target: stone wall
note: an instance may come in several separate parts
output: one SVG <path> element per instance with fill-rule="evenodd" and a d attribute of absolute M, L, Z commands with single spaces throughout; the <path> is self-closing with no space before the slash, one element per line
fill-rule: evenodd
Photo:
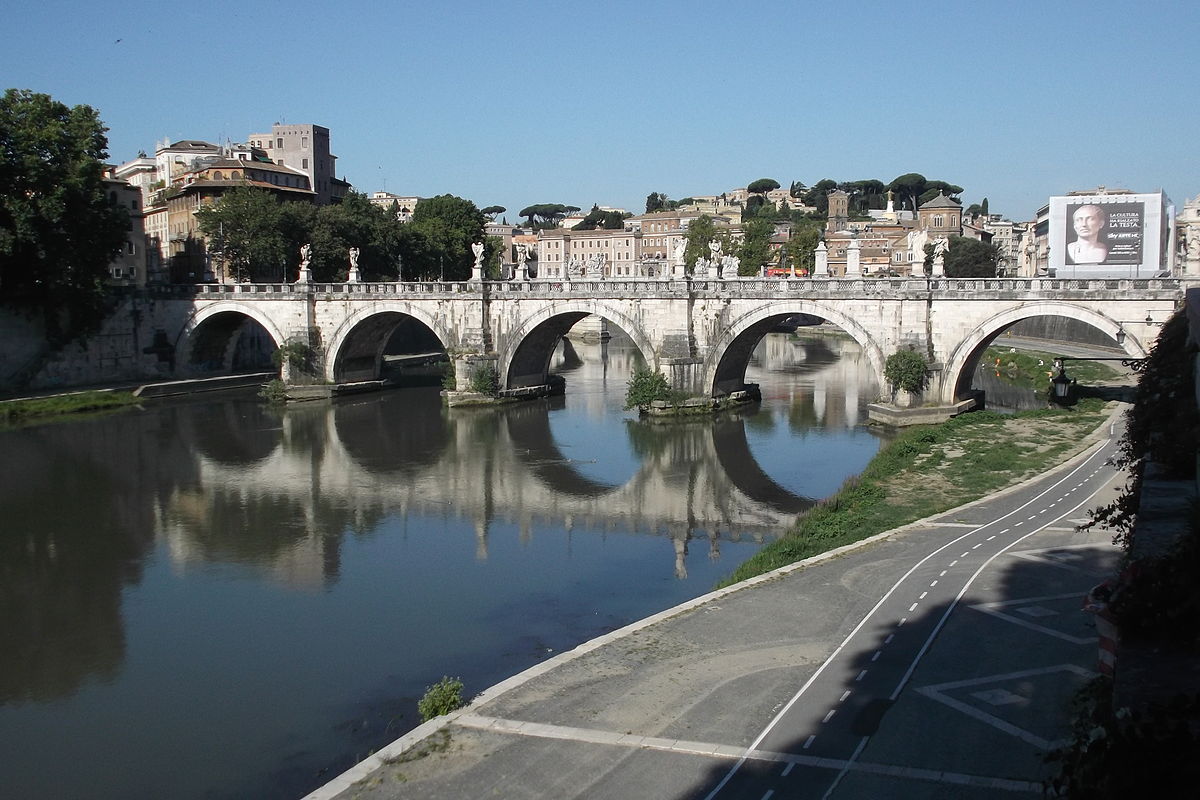
<path fill-rule="evenodd" d="M 84 339 L 77 339 L 58 349 L 51 349 L 46 342 L 42 322 L 5 310 L 0 310 L 0 333 L 5 346 L 0 351 L 0 392 L 11 394 L 96 385 L 149 382 L 172 379 L 174 363 L 173 342 L 160 335 L 155 349 L 156 332 L 161 329 L 154 304 L 143 299 L 131 297 L 121 300 L 96 333 Z"/>

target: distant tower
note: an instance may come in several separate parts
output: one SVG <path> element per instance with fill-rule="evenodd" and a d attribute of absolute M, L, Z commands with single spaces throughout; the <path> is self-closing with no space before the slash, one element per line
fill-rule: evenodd
<path fill-rule="evenodd" d="M 827 232 L 835 232 L 847 229 L 849 221 L 849 194 L 839 189 L 834 189 L 828 193 Z"/>

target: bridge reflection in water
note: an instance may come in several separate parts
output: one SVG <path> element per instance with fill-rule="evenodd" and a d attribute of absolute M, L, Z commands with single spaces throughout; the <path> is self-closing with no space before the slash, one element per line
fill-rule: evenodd
<path fill-rule="evenodd" d="M 880 441 L 858 424 L 877 387 L 848 338 L 772 335 L 760 345 L 747 377 L 763 385 L 763 406 L 720 420 L 656 426 L 641 424 L 620 407 L 637 351 L 623 342 L 563 344 L 552 364 L 570 382 L 566 396 L 499 409 L 444 409 L 435 389 L 404 390 L 271 412 L 252 398 L 196 399 L 150 407 L 139 413 L 0 433 L 0 464 L 11 480 L 0 489 L 0 697 L 0 740 L 23 743 L 4 780 L 14 796 L 171 797 L 298 796 L 415 723 L 415 698 L 444 673 L 461 675 L 472 692 L 578 642 L 708 590 L 714 582 L 870 459 Z M 96 729 L 134 731 L 129 737 L 93 736 Z"/>
<path fill-rule="evenodd" d="M 640 356 L 628 342 L 564 342 L 556 354 L 555 370 L 572 382 L 567 396 L 495 409 L 461 409 L 442 414 L 436 392 L 411 390 L 317 406 L 288 408 L 278 429 L 251 437 L 213 437 L 216 441 L 261 449 L 254 459 L 221 452 L 202 442 L 198 487 L 166 505 L 162 530 L 176 564 L 221 556 L 207 544 L 217 532 L 201 528 L 260 529 L 266 509 L 277 516 L 267 527 L 304 533 L 303 543 L 291 539 L 280 552 L 257 561 L 285 582 L 316 586 L 336 578 L 337 558 L 328 552 L 327 534 L 352 519 L 356 528 L 389 515 L 448 517 L 472 521 L 477 559 L 487 559 L 490 533 L 498 521 L 515 526 L 523 542 L 539 527 L 663 536 L 673 539 L 676 576 L 687 577 L 685 558 L 691 540 L 702 538 L 715 558 L 721 540 L 762 542 L 780 535 L 800 513 L 859 469 L 879 446 L 872 433 L 833 444 L 829 430 L 853 428 L 864 419 L 861 403 L 875 395 L 857 345 L 847 338 L 774 334 L 761 342 L 748 375 L 764 386 L 764 406 L 718 420 L 650 426 L 618 413 L 627 378 Z M 245 501 L 248 496 L 273 498 L 266 507 Z M 785 424 L 793 436 L 770 435 L 778 424 Z M 765 465 L 754 454 L 762 449 Z"/>

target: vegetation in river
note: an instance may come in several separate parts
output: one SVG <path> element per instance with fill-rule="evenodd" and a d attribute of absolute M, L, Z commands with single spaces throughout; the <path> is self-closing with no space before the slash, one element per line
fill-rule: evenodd
<path fill-rule="evenodd" d="M 111 392 L 91 391 L 46 397 L 7 401 L 0 404 L 0 423 L 12 424 L 36 418 L 42 418 L 62 415 L 104 411 L 138 405 L 141 401 L 128 392 Z"/>
<path fill-rule="evenodd" d="M 687 397 L 672 390 L 665 376 L 661 373 L 646 367 L 636 367 L 633 372 L 628 382 L 624 408 L 628 409 L 648 407 L 652 402 L 660 400 L 678 403 Z"/>
<path fill-rule="evenodd" d="M 264 384 L 257 395 L 271 404 L 283 404 L 287 402 L 287 386 L 281 379 L 274 379 Z"/>
<path fill-rule="evenodd" d="M 882 449 L 860 475 L 848 480 L 839 491 L 804 513 L 782 538 L 764 547 L 719 585 L 726 586 L 952 508 L 1021 481 L 1056 464 L 1079 447 L 1079 443 L 1104 420 L 1110 408 L 1095 398 L 1085 398 L 1071 409 L 1052 408 L 1006 415 L 983 411 L 962 415 L 942 424 L 908 429 Z"/>

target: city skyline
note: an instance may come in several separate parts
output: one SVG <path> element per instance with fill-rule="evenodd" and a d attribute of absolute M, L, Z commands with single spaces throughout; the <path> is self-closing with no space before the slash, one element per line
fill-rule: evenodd
<path fill-rule="evenodd" d="M 506 208 L 510 223 L 525 205 L 556 202 L 588 208 L 594 203 L 640 212 L 650 191 L 678 197 L 719 193 L 765 176 L 780 181 L 891 179 L 910 171 L 963 186 L 964 205 L 988 199 L 992 212 L 1028 220 L 1052 195 L 1098 187 L 1165 192 L 1178 207 L 1200 191 L 1200 169 L 1175 145 L 1200 123 L 1200 111 L 1180 82 L 1200 8 L 1149 3 L 1128 21 L 1129 6 L 1106 2 L 909 9 L 869 3 L 842 10 L 768 1 L 745 9 L 717 3 L 667 4 L 608 3 L 601 9 L 531 4 L 458 3 L 450 15 L 437 5 L 397 4 L 381 10 L 364 3 L 343 4 L 336 13 L 308 1 L 257 7 L 222 2 L 169 11 L 141 2 L 106 8 L 74 1 L 32 4 L 21 0 L 4 13 L 9 42 L 0 60 L 6 86 L 47 93 L 64 103 L 92 105 L 108 127 L 110 161 L 125 162 L 165 138 L 239 142 L 277 122 L 328 126 L 339 173 L 359 190 L 425 196 L 447 193 Z"/>

